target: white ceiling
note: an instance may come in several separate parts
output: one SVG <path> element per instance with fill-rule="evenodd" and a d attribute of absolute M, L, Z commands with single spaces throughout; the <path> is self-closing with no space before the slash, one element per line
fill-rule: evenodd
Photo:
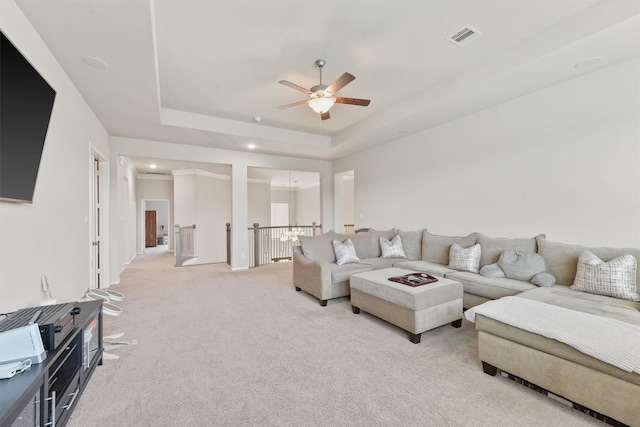
<path fill-rule="evenodd" d="M 639 55 L 640 51 L 640 0 L 325 0 L 321 2 L 282 0 L 15 0 L 111 135 L 245 151 L 249 143 L 255 144 L 255 152 L 329 160 L 345 156 Z M 323 71 L 323 83 L 328 84 L 347 70 L 357 78 L 339 92 L 340 96 L 371 99 L 371 106 L 335 105 L 330 120 L 323 121 L 306 105 L 283 110 L 275 107 L 304 99 L 305 94 L 276 83 L 285 79 L 307 88 L 318 84 L 318 70 L 313 63 L 320 57 L 328 62 Z M 445 40 L 469 24 L 484 35 L 460 47 Z M 82 55 L 100 58 L 108 65 L 103 69 L 92 68 L 81 60 Z M 590 68 L 576 69 L 575 63 L 596 56 L 603 60 Z M 136 159 L 141 169 L 152 159 Z"/>

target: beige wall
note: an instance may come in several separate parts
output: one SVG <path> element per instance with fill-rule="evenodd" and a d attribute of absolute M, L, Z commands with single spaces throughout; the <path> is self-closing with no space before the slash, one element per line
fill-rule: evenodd
<path fill-rule="evenodd" d="M 333 165 L 336 173 L 353 169 L 355 173 L 355 219 L 357 227 L 421 229 L 427 227 L 432 233 L 457 235 L 478 231 L 489 236 L 532 236 L 545 232 L 549 240 L 588 245 L 640 247 L 640 61 L 636 58 L 530 94 L 338 161 Z"/>
<path fill-rule="evenodd" d="M 44 297 L 39 278 L 46 274 L 54 298 L 61 302 L 79 299 L 90 284 L 90 207 L 89 188 L 91 164 L 90 154 L 92 147 L 108 160 L 110 156 L 107 133 L 31 25 L 13 1 L 0 1 L 0 28 L 12 42 L 57 92 L 42 156 L 32 205 L 0 202 L 0 313 L 6 313 L 23 307 L 37 306 Z M 107 255 L 103 261 L 103 283 L 109 283 L 109 260 Z M 109 229 L 106 223 L 102 246 L 106 254 L 109 243 Z M 105 166 L 104 177 L 108 179 L 109 168 Z M 109 200 L 105 200 L 105 213 L 109 207 Z"/>

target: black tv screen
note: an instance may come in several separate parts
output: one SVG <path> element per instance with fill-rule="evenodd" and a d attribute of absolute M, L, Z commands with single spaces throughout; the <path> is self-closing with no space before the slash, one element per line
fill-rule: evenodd
<path fill-rule="evenodd" d="M 22 54 L 17 49 L 1 31 L 0 34 L 0 200 L 16 202 L 32 203 L 42 153 L 56 93 Z"/>

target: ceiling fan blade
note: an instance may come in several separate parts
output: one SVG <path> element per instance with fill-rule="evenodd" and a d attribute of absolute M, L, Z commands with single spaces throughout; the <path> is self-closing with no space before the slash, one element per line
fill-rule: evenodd
<path fill-rule="evenodd" d="M 308 100 L 304 100 L 300 101 L 284 105 L 283 105 L 276 108 L 283 109 L 294 107 L 300 105 L 307 104 L 308 102 Z"/>
<path fill-rule="evenodd" d="M 311 91 L 300 86 L 285 80 L 282 80 L 277 83 L 279 83 L 289 87 L 302 92 L 306 94 L 310 94 L 312 93 Z"/>
<path fill-rule="evenodd" d="M 342 88 L 355 79 L 355 76 L 347 72 L 346 72 L 332 83 L 328 86 L 326 90 L 329 91 L 333 96 L 337 92 Z"/>
<path fill-rule="evenodd" d="M 339 97 L 335 97 L 335 102 L 338 103 L 355 105 L 362 106 L 367 106 L 370 104 L 370 100 L 366 99 L 352 98 Z"/>
<path fill-rule="evenodd" d="M 327 112 L 325 112 L 321 114 L 321 118 L 322 120 L 326 120 L 330 118 L 330 115 L 328 110 Z"/>

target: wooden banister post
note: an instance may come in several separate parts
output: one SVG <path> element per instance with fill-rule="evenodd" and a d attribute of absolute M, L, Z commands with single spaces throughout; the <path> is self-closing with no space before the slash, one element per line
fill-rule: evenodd
<path fill-rule="evenodd" d="M 231 263 L 231 223 L 226 223 L 226 244 L 227 264 L 230 265 Z"/>
<path fill-rule="evenodd" d="M 254 241 L 254 266 L 256 267 L 260 265 L 260 244 L 259 227 L 259 223 L 253 223 Z"/>

